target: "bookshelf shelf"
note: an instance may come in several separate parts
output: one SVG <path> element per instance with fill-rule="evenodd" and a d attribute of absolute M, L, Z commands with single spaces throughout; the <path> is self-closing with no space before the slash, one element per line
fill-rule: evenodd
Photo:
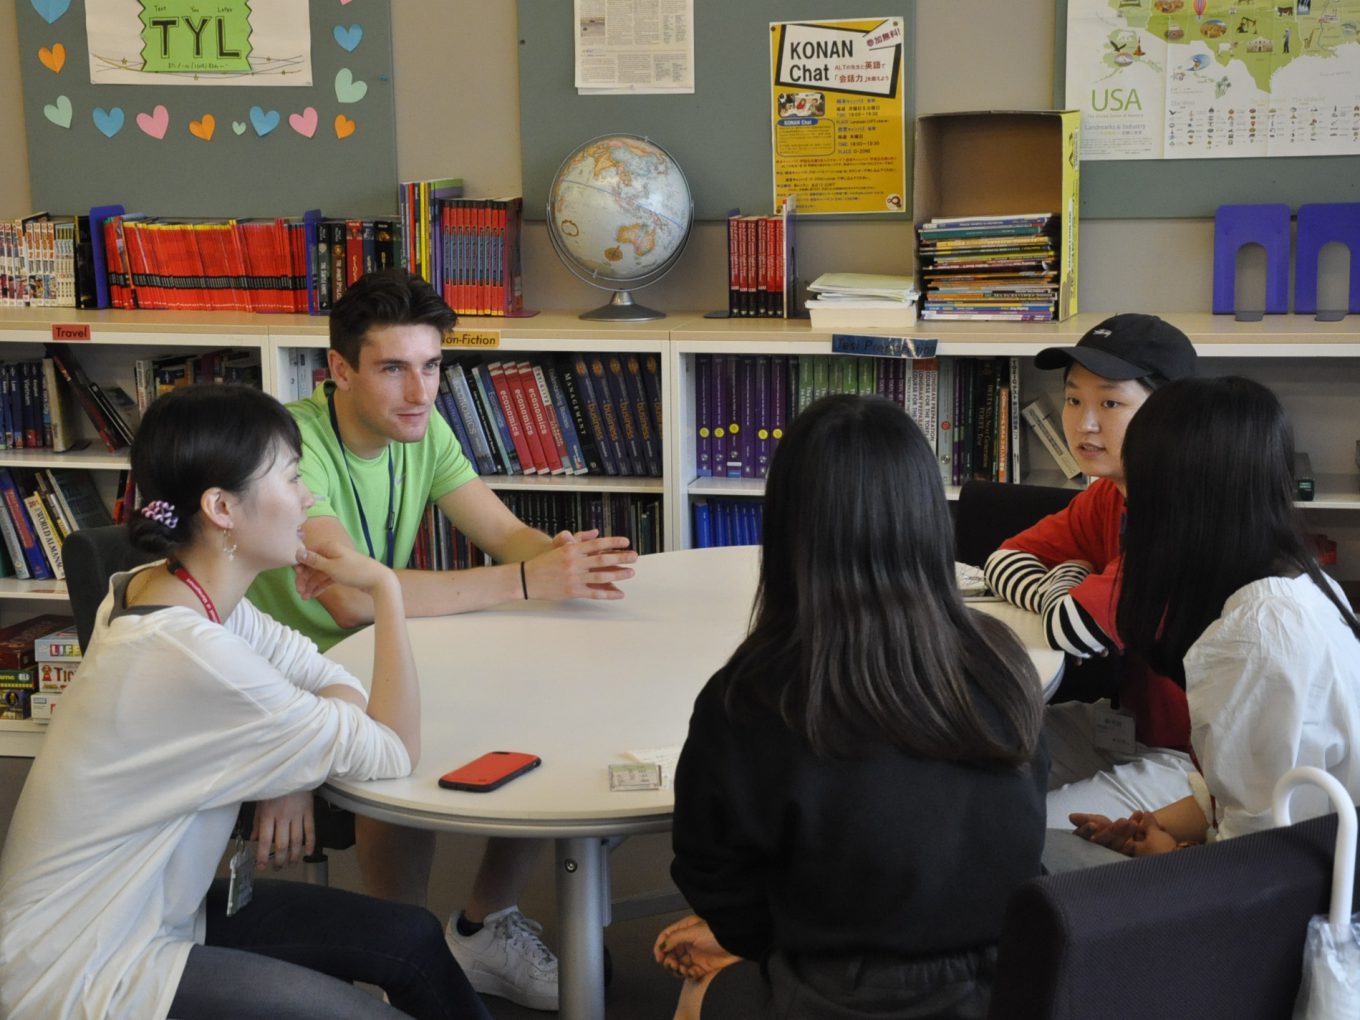
<path fill-rule="evenodd" d="M 521 476 L 487 475 L 481 477 L 493 490 L 502 491 L 602 492 L 642 494 L 647 493 L 663 493 L 665 488 L 663 479 L 650 477 L 625 477 L 601 475 L 553 476 Z"/>
<path fill-rule="evenodd" d="M 69 601 L 65 581 L 49 580 L 38 581 L 7 577 L 0 579 L 0 600 L 13 600 L 18 599 L 36 601 L 53 601 L 63 603 Z"/>
<path fill-rule="evenodd" d="M 35 757 L 41 747 L 47 724 L 28 720 L 0 720 L 0 757 Z"/>

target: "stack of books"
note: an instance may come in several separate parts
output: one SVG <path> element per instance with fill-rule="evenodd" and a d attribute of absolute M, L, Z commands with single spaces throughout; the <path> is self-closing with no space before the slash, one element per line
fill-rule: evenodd
<path fill-rule="evenodd" d="M 916 323 L 918 294 L 911 277 L 877 274 L 828 273 L 817 278 L 808 288 L 813 295 L 806 303 L 814 330 L 840 331 L 863 329 L 908 329 Z"/>
<path fill-rule="evenodd" d="M 919 262 L 925 295 L 922 319 L 1055 321 L 1058 289 L 1057 217 L 1051 213 L 937 218 L 919 226 Z"/>
<path fill-rule="evenodd" d="M 790 195 L 780 212 L 773 215 L 741 215 L 739 208 L 728 212 L 728 243 L 729 317 L 763 317 L 786 318 L 796 317 L 796 262 L 793 228 L 796 199 Z"/>

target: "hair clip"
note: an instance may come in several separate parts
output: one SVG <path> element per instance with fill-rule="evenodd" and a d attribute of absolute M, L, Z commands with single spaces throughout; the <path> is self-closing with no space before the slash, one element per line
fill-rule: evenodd
<path fill-rule="evenodd" d="M 162 500 L 153 500 L 142 507 L 140 511 L 143 516 L 160 523 L 172 531 L 177 527 L 179 520 L 172 503 Z"/>

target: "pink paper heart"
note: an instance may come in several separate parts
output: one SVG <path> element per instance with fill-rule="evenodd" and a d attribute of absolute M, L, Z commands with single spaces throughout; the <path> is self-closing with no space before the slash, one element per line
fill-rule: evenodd
<path fill-rule="evenodd" d="M 138 114 L 136 120 L 138 127 L 146 134 L 157 139 L 163 139 L 167 131 L 169 123 L 168 109 L 163 105 L 157 105 L 151 114 L 143 113 Z"/>
<path fill-rule="evenodd" d="M 298 133 L 309 138 L 313 136 L 316 130 L 318 122 L 318 115 L 316 109 L 309 106 L 301 113 L 294 113 L 289 116 L 289 125 Z"/>

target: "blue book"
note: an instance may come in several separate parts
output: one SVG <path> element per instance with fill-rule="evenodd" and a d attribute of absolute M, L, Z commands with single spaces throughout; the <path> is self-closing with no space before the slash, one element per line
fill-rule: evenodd
<path fill-rule="evenodd" d="M 692 548 L 707 548 L 712 546 L 713 540 L 709 506 L 706 501 L 700 500 L 694 503 L 692 507 L 693 526 L 692 543 Z"/>
<path fill-rule="evenodd" d="M 24 504 L 22 495 L 10 471 L 0 467 L 0 495 L 4 502 L 4 510 L 8 512 L 31 577 L 35 579 L 50 579 L 54 575 L 48 566 L 32 521 Z"/>
<path fill-rule="evenodd" d="M 507 474 L 519 474 L 523 473 L 503 411 L 485 366 L 479 364 L 470 367 L 469 372 L 485 407 L 490 415 L 494 429 L 493 437 L 502 462 L 506 467 Z"/>
<path fill-rule="evenodd" d="M 464 455 L 481 474 L 480 467 L 477 463 L 470 440 L 466 432 L 449 388 L 447 380 L 441 373 L 438 394 L 436 398 L 436 406 L 453 430 Z"/>

